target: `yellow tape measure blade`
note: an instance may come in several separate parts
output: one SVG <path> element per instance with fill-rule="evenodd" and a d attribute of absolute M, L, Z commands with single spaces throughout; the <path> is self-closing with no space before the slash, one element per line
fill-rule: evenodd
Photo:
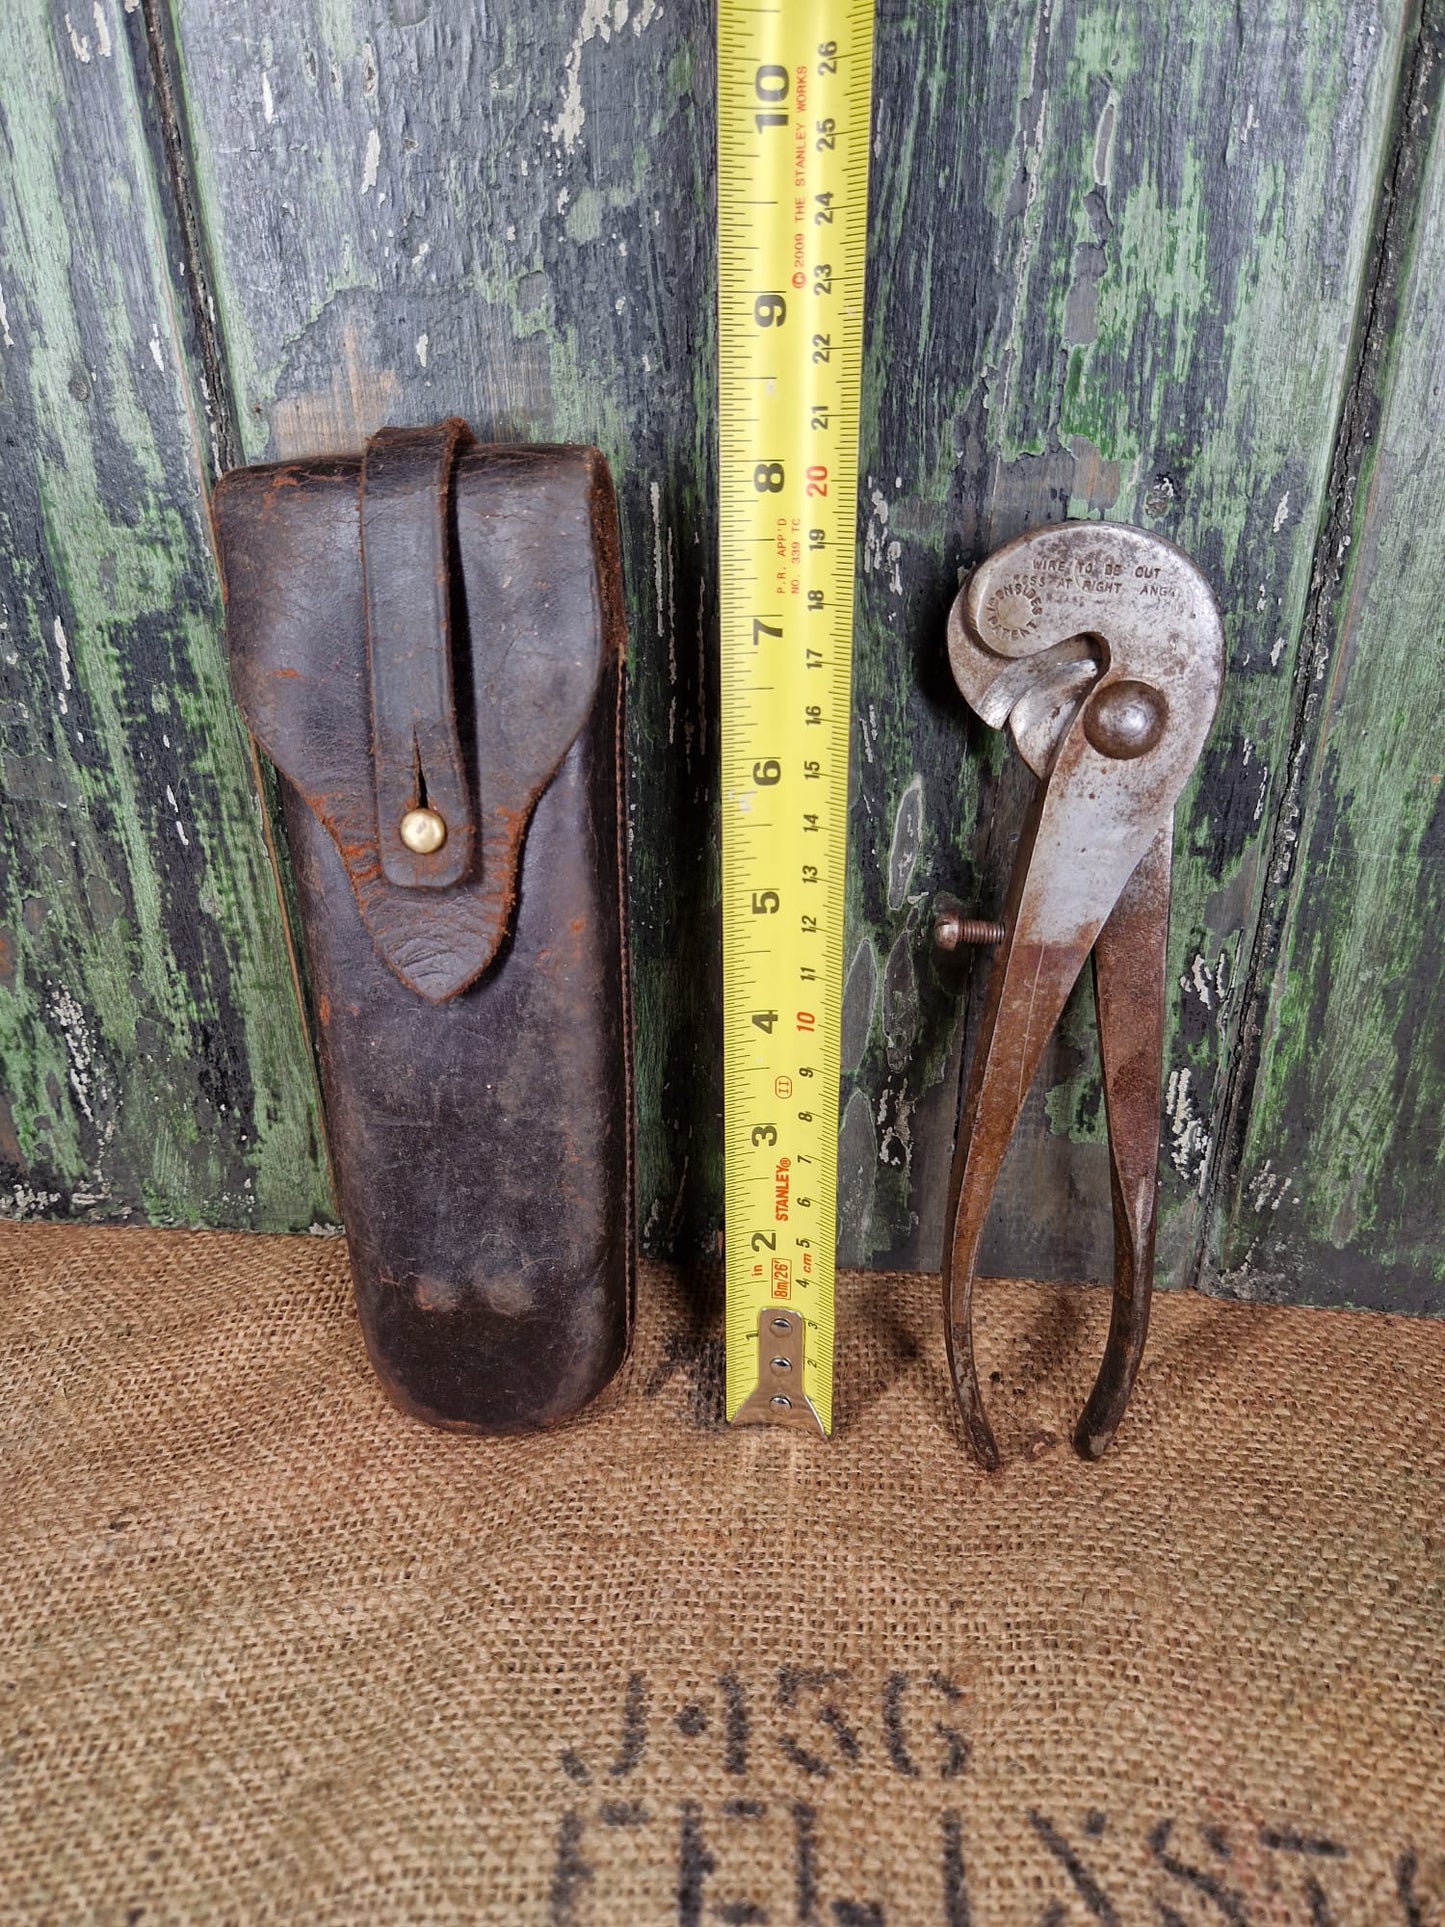
<path fill-rule="evenodd" d="M 873 19 L 872 0 L 802 0 L 770 8 L 719 2 L 719 360 L 728 1415 L 831 1428 L 839 1063 L 857 486 Z M 797 1323 L 796 1342 L 774 1349 L 771 1314 Z"/>

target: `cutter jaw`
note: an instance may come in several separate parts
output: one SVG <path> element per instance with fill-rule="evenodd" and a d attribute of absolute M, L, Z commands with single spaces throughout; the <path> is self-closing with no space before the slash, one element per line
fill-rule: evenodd
<path fill-rule="evenodd" d="M 965 1093 L 947 1207 L 943 1281 L 947 1354 L 966 1434 L 980 1464 L 995 1469 L 999 1455 L 984 1408 L 972 1346 L 972 1296 L 979 1246 L 1002 1162 L 1042 1053 L 1087 956 L 1094 953 L 1116 1236 L 1113 1314 L 1103 1365 L 1074 1439 L 1082 1455 L 1095 1459 L 1106 1450 L 1125 1409 L 1143 1351 L 1152 1284 L 1165 964 L 1173 809 L 1212 724 L 1223 676 L 1223 632 L 1207 582 L 1183 553 L 1143 531 L 1113 525 L 1071 524 L 1027 533 L 985 561 L 966 583 L 949 617 L 949 658 L 961 692 L 986 723 L 1009 729 L 1023 758 L 1042 780 L 1023 831 Z"/>

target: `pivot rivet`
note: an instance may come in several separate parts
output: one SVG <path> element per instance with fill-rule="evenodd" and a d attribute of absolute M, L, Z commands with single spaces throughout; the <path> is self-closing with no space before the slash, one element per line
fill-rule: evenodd
<path fill-rule="evenodd" d="M 1086 711 L 1084 727 L 1087 740 L 1101 754 L 1115 760 L 1130 760 L 1156 747 L 1164 732 L 1168 712 L 1162 693 L 1144 682 L 1123 679 L 1100 690 Z"/>

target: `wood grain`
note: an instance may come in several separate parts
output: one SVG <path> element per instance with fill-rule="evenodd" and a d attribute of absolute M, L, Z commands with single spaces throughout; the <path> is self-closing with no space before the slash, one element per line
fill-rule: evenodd
<path fill-rule="evenodd" d="M 482 438 L 594 442 L 609 458 L 619 490 L 630 623 L 631 858 L 641 1222 L 649 1246 L 707 1243 L 717 1233 L 721 1203 L 718 859 L 715 828 L 716 628 L 713 411 L 712 18 L 701 4 L 576 0 L 555 11 L 506 0 L 483 8 L 429 5 L 426 0 L 176 0 L 177 43 L 220 323 L 247 459 L 356 448 L 376 426 L 464 415 Z"/>
<path fill-rule="evenodd" d="M 841 1189 L 845 1259 L 932 1265 L 937 1257 L 969 976 L 931 955 L 931 913 L 940 900 L 997 903 L 1025 786 L 965 716 L 945 674 L 941 629 L 959 568 L 1027 524 L 1072 512 L 1146 521 L 1197 553 L 1219 590 L 1234 649 L 1231 688 L 1206 765 L 1183 807 L 1174 941 L 1165 1270 L 1188 1269 L 1234 1013 L 1235 962 L 1252 929 L 1270 780 L 1288 740 L 1293 661 L 1366 259 L 1404 21 L 1396 10 L 1269 4 L 1245 17 L 1182 1 L 1156 19 L 1101 4 L 957 9 L 893 0 L 880 11 L 867 393 Z M 637 957 L 641 1216 L 650 1245 L 705 1242 L 720 1212 L 713 782 L 711 25 L 698 8 L 580 4 L 552 17 L 510 1 L 464 16 L 414 0 L 254 1 L 242 14 L 213 0 L 177 0 L 179 48 L 219 314 L 248 456 L 354 446 L 376 424 L 463 412 L 483 434 L 596 440 L 619 475 L 632 634 L 633 926 Z M 1075 1274 L 1107 1264 L 1107 1185 L 1087 998 L 1071 1011 L 1006 1178 L 990 1260 L 1001 1268 Z"/>
<path fill-rule="evenodd" d="M 998 914 L 1029 778 L 989 732 L 969 723 L 946 670 L 942 629 L 959 571 L 1029 525 L 1073 515 L 1136 521 L 1173 539 L 1201 564 L 1219 597 L 1231 654 L 1213 739 L 1177 814 L 1159 1274 L 1175 1283 L 1191 1274 L 1239 1015 L 1239 984 L 1259 910 L 1273 801 L 1291 738 L 1293 673 L 1361 301 L 1407 15 L 1403 8 L 1271 0 L 1234 10 L 1182 0 L 1154 10 L 1103 5 L 951 7 L 885 0 L 879 18 L 869 375 L 865 404 L 851 959 L 842 1177 L 849 1261 L 936 1265 L 969 964 L 939 964 L 929 949 L 933 910 L 948 897 L 984 917 Z M 1021 1275 L 1108 1275 L 1110 1246 L 1107 1168 L 1090 992 L 1082 987 L 1036 1082 L 996 1202 L 984 1267 Z"/>
<path fill-rule="evenodd" d="M 1439 935 L 1445 916 L 1445 609 L 1440 598 L 1445 449 L 1440 430 L 1445 383 L 1445 137 L 1439 118 L 1445 63 L 1445 9 L 1431 8 L 1414 65 L 1371 334 L 1365 345 L 1352 459 L 1312 651 L 1302 720 L 1302 806 L 1281 823 L 1274 866 L 1284 881 L 1284 940 L 1257 988 L 1258 1063 L 1243 1066 L 1243 1142 L 1215 1252 L 1225 1288 L 1256 1299 L 1297 1298 L 1303 1280 L 1313 1302 L 1445 1311 L 1445 975 Z"/>
<path fill-rule="evenodd" d="M 241 737 L 226 691 L 204 493 L 222 462 L 355 448 L 376 425 L 463 414 L 484 437 L 596 442 L 618 480 L 630 620 L 631 912 L 636 981 L 640 1218 L 649 1248 L 708 1248 L 721 1224 L 717 842 L 712 13 L 697 0 L 572 0 L 561 10 L 400 0 L 102 0 L 89 12 L 22 0 L 0 22 L 8 176 L 0 186 L 0 501 L 1 753 L 8 804 L 0 901 L 0 1138 L 9 1211 L 299 1227 L 328 1211 L 310 1070 Z M 878 24 L 840 1177 L 845 1262 L 936 1266 L 961 1060 L 987 960 L 934 954 L 937 909 L 997 912 L 1030 779 L 951 688 L 942 631 L 959 572 L 1027 525 L 1071 515 L 1140 521 L 1192 552 L 1218 591 L 1232 654 L 1220 722 L 1179 814 L 1167 1059 L 1160 1278 L 1187 1280 L 1203 1256 L 1231 1290 L 1327 1297 L 1437 1307 L 1441 988 L 1429 923 L 1439 896 L 1438 652 L 1427 539 L 1440 482 L 1430 440 L 1441 359 L 1427 295 L 1441 277 L 1438 155 L 1399 229 L 1413 135 L 1398 116 L 1430 35 L 1406 0 L 1263 0 L 1247 9 L 881 0 Z M 1090 995 L 1081 988 L 1029 1100 L 984 1254 L 990 1269 L 1079 1277 L 1108 1271 L 1107 1173 Z"/>
<path fill-rule="evenodd" d="M 7 75 L 0 115 L 0 442 L 0 760 L 5 798 L 0 871 L 0 1213 L 295 1229 L 331 1215 L 310 1067 L 245 741 L 231 705 L 219 635 L 219 599 L 203 509 L 210 450 L 179 263 L 180 238 L 148 132 L 158 126 L 142 20 L 112 0 L 65 12 L 40 0 L 15 0 L 0 19 L 0 58 Z"/>

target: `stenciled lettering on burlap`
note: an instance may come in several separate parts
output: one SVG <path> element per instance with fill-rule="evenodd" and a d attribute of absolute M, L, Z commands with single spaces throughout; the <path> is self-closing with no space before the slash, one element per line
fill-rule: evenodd
<path fill-rule="evenodd" d="M 840 1668 L 780 1667 L 758 1679 L 733 1670 L 712 1677 L 689 1696 L 659 1695 L 641 1671 L 619 1681 L 614 1717 L 586 1740 L 563 1744 L 557 1751 L 559 1806 L 547 1907 L 550 1927 L 580 1927 L 617 1918 L 617 1906 L 645 1868 L 667 1886 L 678 1927 L 721 1921 L 733 1927 L 888 1927 L 890 1922 L 957 1927 L 1003 1916 L 969 1862 L 969 1788 L 974 1751 L 964 1686 L 941 1671 L 892 1671 L 872 1685 Z M 1033 1865 L 1019 1871 L 1039 1896 L 1038 1927 L 1090 1921 L 1126 1927 L 1142 1900 L 1162 1927 L 1209 1921 L 1240 1927 L 1282 1919 L 1330 1927 L 1368 1905 L 1370 1918 L 1395 1927 L 1424 1927 L 1434 1916 L 1414 1847 L 1370 1852 L 1368 1870 L 1350 1843 L 1299 1824 L 1263 1824 L 1249 1816 L 1118 1815 L 1098 1805 L 1063 1814 L 1041 1804 L 1022 1807 L 1013 1831 Z M 921 1916 L 915 1903 L 891 1914 L 887 1894 L 844 1892 L 832 1869 L 859 1817 L 848 1791 L 870 1776 L 913 1782 L 906 1850 L 915 1867 L 921 1851 L 930 1861 L 935 1910 Z"/>

